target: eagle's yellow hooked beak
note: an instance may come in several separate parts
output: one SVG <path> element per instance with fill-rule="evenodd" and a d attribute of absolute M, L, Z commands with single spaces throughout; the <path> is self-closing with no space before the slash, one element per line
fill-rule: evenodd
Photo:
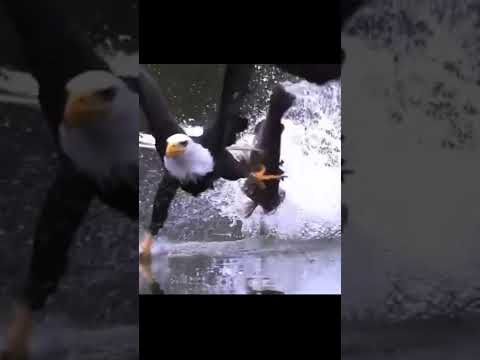
<path fill-rule="evenodd" d="M 64 121 L 68 126 L 77 128 L 84 126 L 93 121 L 96 121 L 106 110 L 106 105 L 103 99 L 101 99 L 97 94 L 85 94 L 87 95 L 70 96 L 67 101 L 64 114 Z"/>
<path fill-rule="evenodd" d="M 185 151 L 185 146 L 181 145 L 183 144 L 174 143 L 172 144 L 168 143 L 167 145 L 166 152 L 166 157 L 172 158 L 183 154 Z"/>

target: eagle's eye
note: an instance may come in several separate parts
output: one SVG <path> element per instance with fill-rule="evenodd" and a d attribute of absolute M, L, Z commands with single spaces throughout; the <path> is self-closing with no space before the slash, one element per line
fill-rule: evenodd
<path fill-rule="evenodd" d="M 112 87 L 106 89 L 98 91 L 97 94 L 105 100 L 108 101 L 112 101 L 116 94 L 116 89 Z"/>
<path fill-rule="evenodd" d="M 188 145 L 188 141 L 182 141 L 184 142 L 180 142 L 180 145 L 184 147 L 186 147 Z"/>

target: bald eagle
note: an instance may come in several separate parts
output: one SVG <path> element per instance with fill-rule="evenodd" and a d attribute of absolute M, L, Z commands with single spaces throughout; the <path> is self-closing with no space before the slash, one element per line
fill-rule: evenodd
<path fill-rule="evenodd" d="M 273 173 L 277 174 L 272 180 L 267 183 L 259 182 L 254 178 L 248 177 L 242 187 L 242 191 L 251 201 L 247 207 L 246 216 L 249 217 L 258 205 L 262 207 L 265 213 L 269 213 L 273 211 L 281 204 L 285 197 L 285 192 L 279 188 L 279 182 L 284 177 L 280 159 L 281 147 L 281 139 L 284 127 L 281 122 L 282 118 L 287 111 L 293 104 L 295 100 L 295 96 L 287 92 L 283 86 L 277 85 L 273 90 L 270 100 L 270 105 L 266 119 L 256 125 L 255 130 L 254 144 L 256 149 L 261 151 L 253 151 L 248 153 L 248 161 L 250 168 L 263 172 Z"/>
<path fill-rule="evenodd" d="M 155 197 L 151 221 L 146 241 L 152 236 L 156 235 L 167 219 L 169 206 L 179 188 L 195 196 L 213 188 L 215 181 L 221 178 L 233 181 L 251 176 L 254 180 L 260 183 L 281 178 L 280 174 L 268 174 L 264 168 L 256 171 L 251 168 L 248 161 L 239 161 L 227 150 L 236 140 L 236 135 L 246 129 L 248 125 L 248 120 L 238 116 L 239 101 L 247 90 L 249 77 L 233 66 L 229 66 L 226 71 L 224 88 L 222 94 L 222 106 L 219 111 L 219 115 L 207 126 L 203 134 L 198 137 L 189 137 L 169 113 L 167 103 L 158 84 L 145 68 L 141 70 L 139 76 L 139 86 L 140 102 L 151 127 L 152 134 L 155 138 L 156 149 L 166 170 Z M 246 64 L 238 64 L 240 69 L 244 69 Z"/>

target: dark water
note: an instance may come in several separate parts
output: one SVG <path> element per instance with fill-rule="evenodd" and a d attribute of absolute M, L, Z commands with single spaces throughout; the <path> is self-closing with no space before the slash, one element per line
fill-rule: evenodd
<path fill-rule="evenodd" d="M 216 110 L 216 106 L 222 86 L 223 75 L 225 69 L 224 64 L 152 64 L 147 67 L 156 75 L 164 93 L 168 100 L 172 112 L 177 116 L 178 120 L 191 125 L 203 124 L 208 119 L 214 115 Z M 189 119 L 196 119 L 190 122 Z"/>
<path fill-rule="evenodd" d="M 171 110 L 183 125 L 198 125 L 202 126 L 215 115 L 220 94 L 222 89 L 225 64 L 148 64 L 147 66 L 156 76 L 169 103 Z M 266 106 L 270 90 L 277 81 L 295 80 L 296 78 L 283 73 L 277 69 L 268 65 L 257 65 L 250 86 L 250 93 L 247 97 L 245 110 L 246 114 L 253 115 Z"/>

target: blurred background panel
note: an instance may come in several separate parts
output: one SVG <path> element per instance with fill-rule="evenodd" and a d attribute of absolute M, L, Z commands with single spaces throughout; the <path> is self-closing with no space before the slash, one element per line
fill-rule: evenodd
<path fill-rule="evenodd" d="M 39 332 L 33 343 L 37 355 L 52 359 L 64 356 L 85 356 L 92 359 L 95 351 L 105 351 L 105 358 L 133 358 L 138 350 L 138 269 L 138 252 L 137 247 L 138 223 L 132 222 L 125 217 L 95 200 L 77 235 L 70 252 L 71 263 L 57 293 L 51 297 L 45 310 L 38 316 L 38 320 L 48 331 Z M 39 110 L 36 97 L 38 91 L 36 82 L 29 74 L 20 50 L 21 45 L 12 25 L 3 10 L 0 2 L 0 257 L 0 347 L 3 342 L 3 330 L 11 316 L 12 298 L 26 275 L 31 255 L 35 225 L 47 192 L 54 179 L 58 163 L 57 152 L 50 131 Z M 127 65 L 131 70 L 138 59 L 138 0 L 114 0 L 56 1 L 71 19 L 87 32 L 95 47 L 111 62 L 120 67 Z M 46 350 L 52 338 L 56 338 L 55 351 L 61 352 L 52 354 Z M 91 328 L 91 334 L 85 333 L 79 337 L 77 330 L 85 327 Z"/>

